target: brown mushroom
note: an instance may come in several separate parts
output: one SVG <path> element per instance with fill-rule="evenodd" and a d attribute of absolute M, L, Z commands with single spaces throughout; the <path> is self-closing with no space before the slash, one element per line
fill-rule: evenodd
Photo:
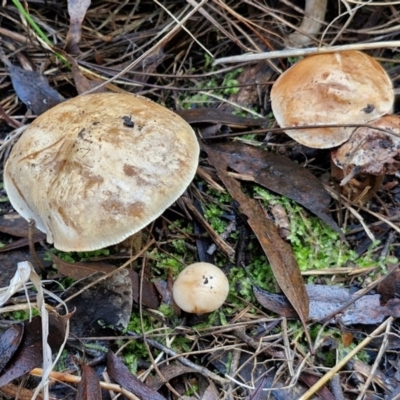
<path fill-rule="evenodd" d="M 282 128 L 289 127 L 300 127 L 306 125 L 349 124 L 362 124 L 371 121 L 391 112 L 394 100 L 394 95 L 390 79 L 380 64 L 371 57 L 359 51 L 344 51 L 310 56 L 298 62 L 282 74 L 273 85 L 271 92 L 271 103 L 273 112 L 278 123 Z M 348 140 L 354 129 L 353 127 L 322 127 L 313 129 L 289 129 L 284 132 L 300 143 L 309 147 L 320 148 L 330 148 L 338 146 Z"/>
<path fill-rule="evenodd" d="M 224 273 L 219 268 L 212 264 L 204 262 L 199 262 L 190 265 L 181 271 L 173 285 L 173 297 L 176 304 L 183 310 L 190 313 L 194 313 L 198 315 L 214 311 L 221 307 L 226 299 L 229 292 L 229 283 Z"/>
<path fill-rule="evenodd" d="M 193 130 L 183 119 L 171 111 L 143 97 L 124 93 L 101 93 L 77 97 L 56 106 L 40 116 L 30 125 L 15 145 L 6 164 L 4 175 L 5 189 L 14 208 L 25 218 L 34 220 L 38 229 L 46 233 L 48 242 L 63 251 L 82 251 L 98 249 L 117 243 L 145 227 L 181 196 L 194 177 L 198 162 L 199 146 Z"/>

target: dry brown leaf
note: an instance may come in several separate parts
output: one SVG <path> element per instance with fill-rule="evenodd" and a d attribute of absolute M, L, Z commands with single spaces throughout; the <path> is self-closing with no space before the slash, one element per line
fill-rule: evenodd
<path fill-rule="evenodd" d="M 239 142 L 228 142 L 224 143 L 216 143 L 212 145 L 212 149 L 219 154 L 218 156 L 224 158 L 229 167 L 241 174 L 252 177 L 256 183 L 265 187 L 274 192 L 289 198 L 302 205 L 317 216 L 334 230 L 344 239 L 344 235 L 336 223 L 329 214 L 328 209 L 331 198 L 320 181 L 308 170 L 302 167 L 286 157 L 274 154 L 265 150 Z"/>
<path fill-rule="evenodd" d="M 134 375 L 133 375 L 125 365 L 113 352 L 109 351 L 107 361 L 107 370 L 110 378 L 116 382 L 124 388 L 140 398 L 140 399 L 153 400 L 164 400 L 166 399 L 155 390 L 151 388 L 141 381 Z"/>
<path fill-rule="evenodd" d="M 87 9 L 88 9 L 91 3 L 91 0 L 68 0 L 68 11 L 70 18 L 70 24 L 67 36 L 66 43 L 66 47 L 67 51 L 73 54 L 79 53 L 79 49 L 78 44 L 81 38 L 81 29 L 82 23 L 85 17 Z"/>
<path fill-rule="evenodd" d="M 351 295 L 348 290 L 341 287 L 324 285 L 306 285 L 306 289 L 310 300 L 309 320 L 313 320 L 322 321 L 336 312 L 340 321 L 344 325 L 363 324 L 368 325 L 381 323 L 388 315 L 396 318 L 400 317 L 400 299 L 392 299 L 383 306 L 380 303 L 380 295 L 376 294 L 372 295 L 365 295 L 357 299 L 357 295 Z M 287 318 L 295 318 L 296 314 L 294 309 L 288 302 L 284 296 L 278 294 L 270 293 L 254 285 L 253 290 L 257 300 L 263 307 Z M 332 318 L 331 322 L 337 322 L 335 318 Z M 346 305 L 348 306 L 343 310 Z"/>
<path fill-rule="evenodd" d="M 82 377 L 77 389 L 77 393 L 75 399 L 76 400 L 101 400 L 102 396 L 99 378 L 93 368 L 87 365 L 82 365 L 81 370 L 82 368 Z"/>
<path fill-rule="evenodd" d="M 260 243 L 269 261 L 275 277 L 280 287 L 297 313 L 301 321 L 305 325 L 309 312 L 309 301 L 304 282 L 291 248 L 288 244 L 281 239 L 277 230 L 273 222 L 265 216 L 263 209 L 257 201 L 246 196 L 241 189 L 239 182 L 227 174 L 227 164 L 223 158 L 209 147 L 204 145 L 203 149 L 207 152 L 209 161 L 216 169 L 220 178 L 235 201 L 239 203 L 241 211 L 247 216 L 249 224 Z"/>
<path fill-rule="evenodd" d="M 42 341 L 41 316 L 35 316 L 31 322 L 25 321 L 25 326 L 22 341 L 18 349 L 5 368 L 0 375 L 0 387 L 25 374 L 34 368 L 42 364 Z M 48 342 L 53 352 L 58 351 L 64 339 L 66 323 L 71 315 L 61 316 L 52 312 L 49 316 L 49 331 Z"/>

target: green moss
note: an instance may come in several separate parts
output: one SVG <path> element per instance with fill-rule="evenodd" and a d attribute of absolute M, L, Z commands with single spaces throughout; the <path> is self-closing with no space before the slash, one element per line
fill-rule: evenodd
<path fill-rule="evenodd" d="M 287 198 L 275 195 L 265 189 L 256 186 L 254 189 L 255 195 L 262 200 L 266 208 L 278 204 L 282 205 L 286 210 L 290 224 L 290 233 L 287 239 L 290 243 L 299 266 L 300 270 L 304 271 L 314 269 L 325 269 L 341 267 L 350 261 L 360 267 L 371 267 L 380 265 L 383 262 L 373 257 L 373 250 L 378 243 L 373 243 L 368 252 L 360 257 L 356 252 L 352 250 L 344 243 L 340 239 L 339 235 L 318 218 L 310 214 L 299 205 Z"/>

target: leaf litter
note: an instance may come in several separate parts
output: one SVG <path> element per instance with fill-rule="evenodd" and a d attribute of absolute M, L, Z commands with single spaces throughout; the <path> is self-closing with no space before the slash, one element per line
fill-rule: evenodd
<path fill-rule="evenodd" d="M 346 328 L 354 333 L 350 347 L 360 342 L 359 333 L 368 333 L 368 324 L 397 314 L 396 284 L 394 280 L 378 288 L 378 293 L 367 294 L 354 302 L 353 312 L 343 310 L 320 334 L 334 343 L 327 352 L 319 350 L 314 359 L 305 357 L 303 334 L 294 324 L 259 306 L 250 293 L 264 287 L 267 262 L 250 279 L 246 272 L 247 265 L 258 262 L 251 249 L 256 247 L 253 235 L 257 236 L 277 265 L 295 266 L 293 252 L 285 241 L 289 229 L 284 211 L 274 204 L 269 207 L 275 221 L 271 221 L 259 202 L 243 197 L 245 184 L 241 187 L 236 179 L 244 178 L 294 200 L 316 215 L 339 234 L 347 228 L 346 238 L 355 247 L 366 238 L 359 221 L 349 214 L 348 203 L 335 203 L 335 214 L 329 211 L 330 199 L 323 190 L 319 180 L 309 173 L 308 165 L 321 167 L 310 159 L 302 166 L 280 156 L 272 161 L 273 152 L 230 141 L 237 131 L 259 127 L 257 135 L 267 135 L 263 145 L 269 149 L 278 145 L 281 154 L 292 145 L 272 128 L 273 118 L 269 115 L 268 90 L 278 71 L 288 68 L 285 57 L 276 62 L 243 65 L 240 73 L 229 79 L 231 70 L 206 70 L 211 61 L 203 50 L 215 56 L 245 52 L 260 52 L 264 47 L 273 50 L 284 46 L 284 40 L 271 34 L 271 22 L 277 17 L 263 4 L 254 1 L 250 6 L 220 3 L 193 5 L 200 8 L 184 24 L 187 32 L 170 34 L 176 23 L 168 12 L 185 19 L 191 13 L 179 3 L 163 4 L 143 2 L 143 6 L 109 3 L 90 5 L 88 1 L 68 1 L 75 14 L 55 8 L 50 12 L 40 3 L 29 3 L 29 10 L 54 44 L 67 50 L 72 71 L 39 42 L 37 30 L 15 18 L 19 9 L 7 5 L 3 11 L 0 35 L 3 47 L 8 50 L 7 59 L 3 59 L 2 109 L 16 126 L 31 116 L 16 115 L 21 103 L 16 98 L 15 91 L 27 106 L 34 105 L 33 112 L 40 113 L 44 104 L 58 101 L 86 91 L 111 77 L 118 77 L 105 85 L 108 89 L 139 92 L 173 108 L 190 107 L 181 113 L 206 137 L 206 127 L 211 125 L 211 136 L 222 133 L 228 142 L 210 144 L 222 168 L 216 173 L 203 159 L 200 165 L 207 183 L 197 180 L 178 207 L 173 207 L 164 218 L 155 223 L 150 232 L 158 241 L 140 260 L 146 272 L 129 271 L 130 280 L 124 275 L 118 291 L 131 287 L 134 305 L 128 340 L 118 331 L 112 337 L 135 342 L 135 350 L 122 349 L 121 364 L 126 364 L 136 378 L 145 372 L 162 383 L 162 376 L 152 370 L 153 365 L 171 364 L 163 371 L 170 387 L 158 386 L 151 396 L 169 397 L 171 389 L 189 397 L 205 395 L 199 375 L 199 365 L 209 357 L 203 372 L 211 381 L 209 398 L 220 398 L 223 393 L 232 398 L 265 398 L 265 389 L 272 390 L 276 398 L 303 398 L 305 387 L 318 385 L 318 379 L 307 379 L 295 368 L 312 370 L 317 377 L 329 368 L 326 358 L 327 353 L 341 353 L 339 318 L 344 317 Z M 207 255 L 209 261 L 216 261 L 232 279 L 232 294 L 223 310 L 210 318 L 208 325 L 203 320 L 194 322 L 185 314 L 178 316 L 165 308 L 171 285 L 166 284 L 186 263 L 204 257 L 199 249 L 204 243 L 218 243 Z M 339 305 L 352 296 L 341 291 L 351 284 L 365 285 L 369 280 L 385 274 L 385 266 L 382 261 L 377 268 L 368 268 L 364 274 L 354 265 L 358 278 L 349 277 L 336 268 L 331 282 L 347 286 L 321 286 L 325 293 L 310 294 L 309 290 L 296 294 L 292 285 L 303 287 L 300 275 L 280 268 L 275 273 L 289 296 L 262 292 L 264 298 L 280 299 L 283 305 L 273 310 L 279 315 L 302 315 L 304 321 L 313 314 L 322 315 L 333 304 Z M 354 44 L 354 36 L 358 29 L 366 40 L 374 33 L 370 23 L 385 24 L 385 6 L 364 5 L 353 10 L 358 15 L 337 35 L 337 29 L 326 28 L 324 39 Z M 387 179 L 378 201 L 371 199 L 370 208 L 388 220 L 400 212 L 398 185 L 394 178 Z M 23 228 L 10 226 L 0 235 L 8 242 L 11 234 L 23 238 L 19 244 L 6 244 L 3 254 L 11 260 L 1 271 L 7 277 L 3 286 L 7 286 L 18 261 L 14 256 L 23 257 L 28 241 Z M 61 276 L 86 279 L 103 268 L 100 263 L 68 262 L 60 258 L 58 272 L 46 264 L 46 270 L 58 281 Z M 220 215 L 220 227 L 209 217 L 214 211 L 209 199 L 223 203 L 224 191 L 209 196 L 209 188 L 221 188 L 221 176 L 230 184 L 235 196 L 224 204 L 231 210 Z M 352 380 L 351 371 L 359 372 L 360 366 L 348 365 L 350 372 L 340 371 L 339 382 L 346 391 L 345 396 L 352 398 L 359 385 Z M 382 246 L 372 251 L 377 255 L 397 254 L 398 238 L 388 244 L 387 235 L 382 235 Z M 396 362 L 389 353 L 385 353 L 381 371 L 396 370 Z M 221 369 L 218 376 L 210 374 L 218 360 L 231 367 L 229 371 Z M 253 113 L 269 116 L 258 120 L 244 116 L 233 116 L 230 112 Z M 372 151 L 385 149 L 386 144 L 374 135 Z M 342 24 L 333 6 L 325 20 Z M 288 11 L 301 19 L 302 13 L 285 3 L 284 17 Z M 167 369 L 183 371 L 179 363 L 193 362 L 186 373 L 178 374 Z M 196 213 L 189 207 L 193 197 L 202 202 Z M 119 264 L 110 258 L 103 272 L 117 268 Z M 279 24 L 292 33 L 293 20 L 290 24 L 282 17 Z M 207 222 L 208 231 L 192 231 L 192 227 Z M 315 277 L 315 287 L 329 282 L 326 277 Z M 145 351 L 137 344 L 139 338 L 151 346 Z M 233 218 L 233 233 L 223 223 Z M 93 297 L 101 309 L 108 294 L 101 299 Z M 390 52 L 382 49 L 378 56 L 391 58 Z M 109 347 L 117 351 L 121 343 L 114 340 Z M 311 307 L 307 313 L 305 298 L 308 293 Z M 28 72 L 29 63 L 42 74 Z M 45 283 L 51 290 L 60 291 L 53 283 Z M 340 299 L 324 296 L 336 291 Z M 212 47 L 217 32 L 219 49 Z M 83 398 L 91 392 L 85 388 L 79 397 Z M 398 381 L 384 389 L 390 393 Z M 323 386 L 319 396 L 329 396 Z M 242 200 L 239 215 L 235 202 Z M 141 355 L 133 361 L 129 358 L 132 353 Z M 124 374 L 124 382 L 131 382 L 131 376 Z M 237 298 L 248 290 L 242 303 Z M 396 157 L 387 161 L 394 165 L 398 161 Z M 20 248 L 19 252 L 9 251 L 12 246 Z M 311 34 L 317 41 L 321 37 L 315 32 Z M 374 223 L 374 218 L 368 217 L 366 224 Z M 14 295 L 12 301 L 20 301 L 20 295 Z M 79 318 L 75 315 L 71 317 L 79 325 Z M 135 310 L 140 307 L 140 322 Z M 293 386 L 297 376 L 304 377 Z M 399 23 L 395 17 L 388 24 Z M 227 87 L 219 93 L 218 85 Z M 22 63 L 22 52 L 28 61 Z M 356 328 L 353 321 L 362 321 Z M 144 384 L 150 387 L 151 378 Z M 108 289 L 99 285 L 99 291 Z"/>

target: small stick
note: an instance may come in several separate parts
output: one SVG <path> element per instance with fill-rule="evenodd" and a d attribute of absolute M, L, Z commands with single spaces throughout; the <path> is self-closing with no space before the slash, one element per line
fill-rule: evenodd
<path fill-rule="evenodd" d="M 118 385 L 100 381 L 100 387 L 106 390 L 111 390 L 120 393 L 126 397 L 131 400 L 139 400 L 139 398 L 123 388 Z M 81 377 L 65 373 L 53 371 L 49 374 L 49 378 L 59 381 L 71 383 L 78 383 L 81 381 Z M 43 373 L 43 368 L 35 368 L 30 371 L 30 375 L 42 377 Z"/>
<path fill-rule="evenodd" d="M 255 54 L 247 54 L 216 59 L 213 64 L 214 65 L 233 63 L 254 62 L 268 59 L 281 58 L 296 57 L 315 54 L 322 54 L 334 52 L 353 50 L 363 50 L 383 48 L 395 48 L 400 47 L 400 41 L 382 41 L 384 42 L 368 43 L 359 43 L 355 44 L 321 47 L 315 47 L 300 49 L 289 49 L 267 52 L 263 52 Z"/>
<path fill-rule="evenodd" d="M 385 321 L 375 330 L 358 345 L 334 367 L 331 369 L 304 394 L 298 400 L 308 400 L 320 389 L 339 371 L 356 355 L 366 346 L 377 336 L 389 326 L 393 321 L 393 317 L 390 317 Z"/>

